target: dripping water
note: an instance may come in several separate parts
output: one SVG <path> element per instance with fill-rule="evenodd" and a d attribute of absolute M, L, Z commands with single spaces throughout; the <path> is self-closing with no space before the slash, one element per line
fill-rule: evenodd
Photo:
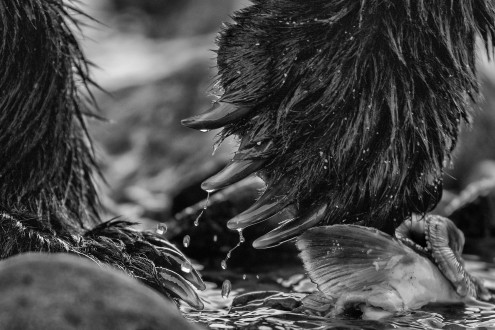
<path fill-rule="evenodd" d="M 207 209 L 209 203 L 210 193 L 211 192 L 208 192 L 206 200 L 204 205 L 200 213 L 196 218 L 194 222 L 194 226 L 199 226 L 199 221 L 202 216 Z"/>
<path fill-rule="evenodd" d="M 238 229 L 239 235 L 239 241 L 236 246 L 235 246 L 231 249 L 229 251 L 226 256 L 226 257 L 221 263 L 221 267 L 223 270 L 227 269 L 227 262 L 229 258 L 230 260 L 233 251 L 239 247 L 240 247 L 241 244 L 245 242 L 245 239 L 243 235 L 242 229 Z"/>

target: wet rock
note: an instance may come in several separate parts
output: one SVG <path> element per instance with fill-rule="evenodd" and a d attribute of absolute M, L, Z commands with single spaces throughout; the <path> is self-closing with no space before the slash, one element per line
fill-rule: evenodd
<path fill-rule="evenodd" d="M 180 314 L 176 306 L 146 286 L 118 271 L 100 266 L 84 258 L 66 254 L 43 254 L 33 253 L 16 256 L 0 262 L 0 329 L 20 329 L 24 330 L 37 329 L 158 329 L 199 329 L 196 325 L 188 323 Z"/>

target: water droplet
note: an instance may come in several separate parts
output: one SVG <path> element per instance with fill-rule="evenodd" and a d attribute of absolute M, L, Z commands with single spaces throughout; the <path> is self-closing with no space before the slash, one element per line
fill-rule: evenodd
<path fill-rule="evenodd" d="M 239 243 L 241 244 L 245 242 L 245 239 L 243 235 L 242 229 L 237 230 L 239 231 Z"/>
<path fill-rule="evenodd" d="M 191 272 L 193 267 L 192 266 L 189 262 L 185 262 L 181 264 L 181 271 L 185 273 L 189 273 Z"/>
<path fill-rule="evenodd" d="M 226 260 L 222 260 L 221 264 L 221 268 L 224 270 L 227 269 L 227 264 Z"/>
<path fill-rule="evenodd" d="M 215 235 L 213 237 L 213 242 L 217 242 L 218 241 L 218 237 L 219 236 Z"/>
<path fill-rule="evenodd" d="M 232 285 L 230 281 L 229 280 L 225 280 L 222 285 L 222 289 L 221 294 L 224 299 L 228 298 L 229 295 L 231 291 L 232 287 Z"/>
<path fill-rule="evenodd" d="M 188 235 L 184 236 L 183 241 L 184 248 L 185 247 L 187 248 L 190 244 L 190 237 L 191 236 Z"/>
<path fill-rule="evenodd" d="M 257 277 L 255 278 L 260 279 L 260 276 L 258 275 L 255 276 Z"/>
<path fill-rule="evenodd" d="M 200 129 L 201 132 L 205 133 L 209 131 L 208 129 Z"/>
<path fill-rule="evenodd" d="M 243 280 L 246 280 L 247 276 L 246 274 L 243 274 Z"/>
<path fill-rule="evenodd" d="M 156 233 L 159 235 L 164 235 L 167 231 L 168 229 L 166 224 L 160 224 L 157 226 Z"/>
<path fill-rule="evenodd" d="M 206 210 L 208 206 L 210 197 L 210 191 L 206 191 L 208 192 L 207 197 L 205 203 L 203 207 L 204 210 Z"/>
<path fill-rule="evenodd" d="M 204 210 L 202 210 L 198 216 L 196 218 L 194 222 L 194 226 L 197 226 L 195 227 L 199 226 L 199 221 L 204 212 Z"/>

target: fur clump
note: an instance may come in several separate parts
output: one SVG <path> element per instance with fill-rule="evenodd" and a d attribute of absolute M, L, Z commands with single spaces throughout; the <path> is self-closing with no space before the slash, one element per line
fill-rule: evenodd
<path fill-rule="evenodd" d="M 85 256 L 99 263 L 114 266 L 139 279 L 168 296 L 182 299 L 199 308 L 203 305 L 191 286 L 205 287 L 195 270 L 182 274 L 181 267 L 190 263 L 177 249 L 156 234 L 135 231 L 129 228 L 131 223 L 116 220 L 102 223 L 99 212 L 100 207 L 94 180 L 97 170 L 90 140 L 85 124 L 85 116 L 94 116 L 92 96 L 87 87 L 93 83 L 88 75 L 88 64 L 71 29 L 78 28 L 78 22 L 68 12 L 85 15 L 68 3 L 57 0 L 0 1 L 1 34 L 0 43 L 0 182 L 0 257 L 5 258 L 23 252 L 68 252 Z"/>
<path fill-rule="evenodd" d="M 84 224 L 96 223 L 98 219 L 98 200 L 93 179 L 93 170 L 95 164 L 83 118 L 83 112 L 89 110 L 88 103 L 81 103 L 81 84 L 85 90 L 91 82 L 88 75 L 88 65 L 69 26 L 78 24 L 67 12 L 68 8 L 60 1 L 51 0 L 45 1 L 28 0 L 24 1 L 1 1 L 0 7 L 2 37 L 0 41 L 0 87 L 2 92 L 0 100 L 0 143 L 2 156 L 0 160 L 0 204 L 3 209 L 30 213 L 51 221 L 55 219 L 67 226 L 80 227 Z"/>
<path fill-rule="evenodd" d="M 233 135 L 241 139 L 239 151 L 243 160 L 263 160 L 263 165 L 255 169 L 265 180 L 269 191 L 282 186 L 277 195 L 281 204 L 292 206 L 291 216 L 279 219 L 284 222 L 285 234 L 278 237 L 274 243 L 290 238 L 307 227 L 303 223 L 321 224 L 354 223 L 375 227 L 390 233 L 405 218 L 413 212 L 424 213 L 432 210 L 441 198 L 443 163 L 449 158 L 457 140 L 461 122 L 468 120 L 469 99 L 477 99 L 479 87 L 476 72 L 476 38 L 480 35 L 490 53 L 495 36 L 495 4 L 488 0 L 449 1 L 333 0 L 300 1 L 290 0 L 254 0 L 253 5 L 235 13 L 233 24 L 227 24 L 218 37 L 219 85 L 225 90 L 218 101 L 240 110 L 237 117 L 232 109 L 223 122 L 222 138 Z M 321 209 L 318 221 L 310 213 L 317 208 Z M 196 125 L 205 118 L 196 118 Z M 259 218 L 248 225 L 264 220 Z"/>

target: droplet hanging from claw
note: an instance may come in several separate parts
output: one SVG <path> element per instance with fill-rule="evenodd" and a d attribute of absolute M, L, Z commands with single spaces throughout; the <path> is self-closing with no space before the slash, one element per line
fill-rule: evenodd
<path fill-rule="evenodd" d="M 189 273 L 191 272 L 193 268 L 191 264 L 190 263 L 186 261 L 187 262 L 182 263 L 181 266 L 181 271 L 185 273 Z"/>
<path fill-rule="evenodd" d="M 196 218 L 194 222 L 194 226 L 196 227 L 199 226 L 199 221 L 201 217 L 202 217 L 204 213 L 207 209 L 209 203 L 210 193 L 211 192 L 208 192 L 206 200 L 204 205 L 203 208 L 200 213 Z"/>
<path fill-rule="evenodd" d="M 221 266 L 224 271 L 227 267 L 227 260 L 231 258 L 231 255 L 234 250 L 238 248 L 241 244 L 245 242 L 245 239 L 243 235 L 242 229 L 238 229 L 239 235 L 239 241 L 236 246 L 235 246 L 231 249 L 228 252 L 225 259 L 221 262 Z"/>

